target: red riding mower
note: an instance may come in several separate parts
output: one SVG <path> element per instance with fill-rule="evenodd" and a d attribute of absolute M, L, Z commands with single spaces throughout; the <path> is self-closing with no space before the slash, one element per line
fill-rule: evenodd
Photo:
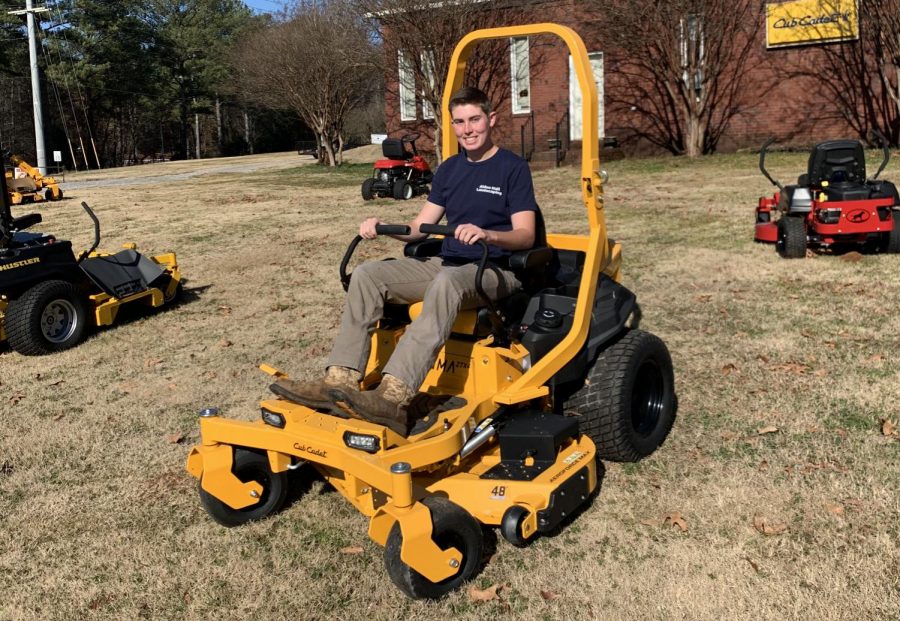
<path fill-rule="evenodd" d="M 439 598 L 473 576 L 482 564 L 482 525 L 499 527 L 502 536 L 515 546 L 523 546 L 540 534 L 556 531 L 588 504 L 600 485 L 603 469 L 600 459 L 630 462 L 648 456 L 662 444 L 673 425 L 676 407 L 672 361 L 663 340 L 630 324 L 638 316 L 636 296 L 620 283 L 621 247 L 606 236 L 597 135 L 597 95 L 586 48 L 574 30 L 551 23 L 476 31 L 463 38 L 453 55 L 445 93 L 460 87 L 466 61 L 477 41 L 555 33 L 567 43 L 581 84 L 584 106 L 581 188 L 589 226 L 588 235 L 546 233 L 539 217 L 535 248 L 513 254 L 508 262 L 523 284 L 522 290 L 494 305 L 479 286 L 488 256 L 485 244 L 476 279 L 485 306 L 460 312 L 452 332 L 409 408 L 420 416 L 405 437 L 384 426 L 313 409 L 280 398 L 261 402 L 261 419 L 253 422 L 222 418 L 215 407 L 200 412 L 201 442 L 190 451 L 186 469 L 199 480 L 200 501 L 214 520 L 228 527 L 263 518 L 278 510 L 286 498 L 289 471 L 310 466 L 370 520 L 368 535 L 383 547 L 387 574 L 404 593 L 414 598 Z M 399 337 L 421 308 L 420 303 L 392 308 L 372 335 L 372 349 L 360 390 L 374 389 Z M 406 247 L 407 256 L 433 256 L 441 240 L 430 238 Z M 345 254 L 340 271 L 345 287 L 352 276 L 345 269 L 361 237 L 356 237 Z M 421 232 L 452 236 L 453 227 L 422 224 Z M 408 233 L 408 227 L 381 225 L 380 233 Z M 456 142 L 445 141 L 444 158 L 456 152 Z M 452 136 L 449 116 L 444 117 L 444 136 Z M 263 371 L 282 378 L 284 374 L 264 365 Z"/>
<path fill-rule="evenodd" d="M 755 241 L 776 243 L 776 249 L 783 258 L 801 258 L 806 256 L 807 247 L 824 248 L 855 244 L 892 253 L 900 253 L 900 198 L 896 187 L 892 182 L 877 180 L 891 157 L 887 146 L 883 146 L 884 160 L 872 179 L 866 179 L 865 155 L 862 144 L 855 140 L 833 140 L 817 144 L 810 154 L 807 173 L 800 176 L 797 184 L 784 186 L 770 176 L 765 167 L 765 156 L 774 138 L 764 144 L 760 152 L 759 167 L 764 176 L 779 189 L 772 198 L 760 197 L 756 213 Z M 781 215 L 773 221 L 774 210 Z M 886 141 L 879 135 L 883 145 Z"/>
<path fill-rule="evenodd" d="M 420 137 L 420 133 L 409 133 L 398 139 L 386 139 L 382 144 L 382 151 L 384 158 L 375 162 L 372 177 L 362 182 L 361 191 L 364 200 L 370 200 L 374 198 L 392 197 L 399 200 L 407 200 L 417 195 L 427 193 L 433 176 L 427 161 L 419 155 L 414 142 Z"/>

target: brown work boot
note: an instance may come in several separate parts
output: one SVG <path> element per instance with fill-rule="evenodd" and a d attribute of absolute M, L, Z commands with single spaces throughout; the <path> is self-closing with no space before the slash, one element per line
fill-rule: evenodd
<path fill-rule="evenodd" d="M 378 424 L 386 426 L 400 435 L 407 437 L 409 429 L 409 419 L 407 408 L 410 402 L 417 392 L 402 381 L 391 375 L 386 374 L 377 389 L 372 391 L 346 391 L 338 387 L 330 391 L 333 399 L 344 403 L 360 418 Z"/>
<path fill-rule="evenodd" d="M 350 394 L 358 392 L 359 388 L 360 374 L 354 369 L 338 366 L 331 366 L 326 369 L 326 375 L 321 379 L 305 381 L 293 380 L 283 378 L 278 380 L 269 387 L 272 392 L 290 401 L 315 409 L 323 409 L 328 410 L 343 417 L 347 415 L 346 411 L 337 406 L 331 397 L 329 391 L 335 389 L 340 389 Z"/>

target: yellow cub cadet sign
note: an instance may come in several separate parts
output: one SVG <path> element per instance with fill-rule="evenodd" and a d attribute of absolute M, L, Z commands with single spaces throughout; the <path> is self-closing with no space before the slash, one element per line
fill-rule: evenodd
<path fill-rule="evenodd" d="M 276 398 L 261 402 L 262 419 L 254 422 L 224 419 L 214 407 L 200 412 L 201 443 L 191 449 L 186 469 L 199 480 L 200 501 L 214 520 L 228 527 L 272 515 L 284 502 L 291 470 L 311 465 L 369 520 L 369 537 L 383 546 L 387 574 L 402 591 L 412 598 L 438 598 L 466 581 L 480 568 L 483 525 L 498 526 L 503 537 L 518 547 L 557 527 L 589 502 L 600 483 L 601 459 L 632 462 L 651 454 L 667 437 L 675 418 L 674 380 L 670 354 L 660 338 L 629 326 L 636 309 L 636 296 L 620 284 L 620 246 L 607 239 L 598 154 L 597 93 L 584 43 L 572 29 L 550 23 L 473 31 L 458 44 L 451 61 L 443 106 L 462 84 L 467 60 L 478 41 L 545 34 L 558 35 L 569 47 L 582 90 L 584 106 L 581 188 L 590 231 L 587 236 L 549 233 L 530 250 L 513 253 L 509 263 L 525 286 L 509 299 L 494 305 L 485 296 L 485 308 L 462 312 L 412 405 L 422 415 L 407 439 L 380 425 L 337 416 Z M 372 336 L 372 351 L 360 389 L 373 389 L 380 381 L 383 367 L 417 307 L 413 303 L 401 317 L 385 318 Z M 430 239 L 406 246 L 407 255 L 422 256 L 439 248 Z M 345 284 L 350 280 L 345 268 L 360 238 L 356 238 L 345 253 L 341 271 Z M 423 225 L 422 232 L 454 234 L 450 227 Z M 457 151 L 456 141 L 446 139 L 442 148 L 445 159 Z M 444 115 L 444 136 L 453 136 L 449 115 Z M 262 370 L 278 378 L 285 375 L 265 364 Z"/>

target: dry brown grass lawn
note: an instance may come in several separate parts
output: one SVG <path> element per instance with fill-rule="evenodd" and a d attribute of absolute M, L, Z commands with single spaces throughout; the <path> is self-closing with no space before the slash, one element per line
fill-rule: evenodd
<path fill-rule="evenodd" d="M 186 303 L 155 315 L 130 314 L 116 327 L 99 331 L 73 351 L 31 359 L 3 350 L 0 359 L 0 619 L 489 619 L 889 619 L 900 611 L 900 440 L 881 434 L 883 418 L 900 424 L 900 311 L 900 256 L 869 255 L 857 263 L 826 255 L 790 262 L 751 240 L 756 197 L 772 189 L 756 170 L 754 154 L 687 160 L 665 158 L 611 163 L 606 212 L 610 234 L 624 243 L 624 280 L 643 304 L 643 326 L 665 338 L 674 357 L 681 411 L 672 435 L 659 452 L 639 465 L 609 465 L 600 496 L 568 529 L 518 550 L 501 539 L 475 585 L 503 585 L 499 600 L 474 604 L 463 590 L 435 603 L 409 602 L 390 582 L 382 566 L 381 549 L 367 539 L 366 520 L 319 480 L 300 481 L 296 500 L 272 519 L 237 529 L 223 529 L 205 516 L 183 462 L 197 435 L 196 413 L 202 406 L 218 405 L 226 416 L 253 419 L 268 382 L 256 367 L 266 361 L 302 378 L 319 372 L 338 321 L 342 297 L 335 268 L 361 217 L 376 212 L 389 221 L 408 221 L 421 202 L 362 202 L 358 190 L 368 166 L 359 163 L 337 172 L 301 166 L 297 155 L 256 156 L 257 173 L 223 172 L 223 162 L 178 163 L 91 174 L 91 180 L 178 174 L 202 168 L 222 172 L 152 184 L 97 187 L 67 192 L 74 199 L 45 206 L 45 229 L 88 246 L 91 227 L 75 201 L 89 200 L 102 221 L 106 249 L 134 240 L 144 252 L 176 251 L 188 280 Z M 534 179 L 551 231 L 579 231 L 585 227 L 575 168 L 538 172 Z M 802 171 L 804 156 L 773 154 L 770 168 L 785 180 Z M 377 241 L 364 248 L 371 258 L 400 251 L 396 243 Z M 661 522 L 673 511 L 684 516 L 686 531 Z M 900 182 L 899 159 L 883 175 Z M 341 553 L 347 546 L 362 546 L 362 554 Z"/>

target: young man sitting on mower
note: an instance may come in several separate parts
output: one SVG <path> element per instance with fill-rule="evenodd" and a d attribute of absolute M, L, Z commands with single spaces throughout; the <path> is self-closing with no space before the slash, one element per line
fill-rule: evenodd
<path fill-rule="evenodd" d="M 449 226 L 456 226 L 455 237 L 444 239 L 440 256 L 426 259 L 411 258 L 366 263 L 354 270 L 345 303 L 340 331 L 333 345 L 324 378 L 311 381 L 278 380 L 271 388 L 276 394 L 309 407 L 329 409 L 342 415 L 349 414 L 388 427 L 406 437 L 410 423 L 406 410 L 441 349 L 460 310 L 480 305 L 475 283 L 476 263 L 482 253 L 475 244 L 482 239 L 490 246 L 491 269 L 484 271 L 483 290 L 494 300 L 504 298 L 522 285 L 512 272 L 503 267 L 509 252 L 531 248 L 535 241 L 537 207 L 530 172 L 526 161 L 494 144 L 490 135 L 497 118 L 485 93 L 469 86 L 454 93 L 449 105 L 454 132 L 463 151 L 447 159 L 435 173 L 429 198 L 410 226 L 411 234 L 392 236 L 406 243 L 426 238 L 419 230 L 419 224 L 437 224 L 445 214 Z M 384 369 L 382 381 L 374 391 L 359 391 L 359 384 L 369 355 L 370 336 L 383 313 L 385 303 L 411 303 L 423 300 L 422 313 L 409 325 Z M 376 237 L 375 226 L 383 223 L 375 216 L 362 221 L 358 234 L 368 240 Z M 349 411 L 339 409 L 337 403 L 345 405 Z"/>

